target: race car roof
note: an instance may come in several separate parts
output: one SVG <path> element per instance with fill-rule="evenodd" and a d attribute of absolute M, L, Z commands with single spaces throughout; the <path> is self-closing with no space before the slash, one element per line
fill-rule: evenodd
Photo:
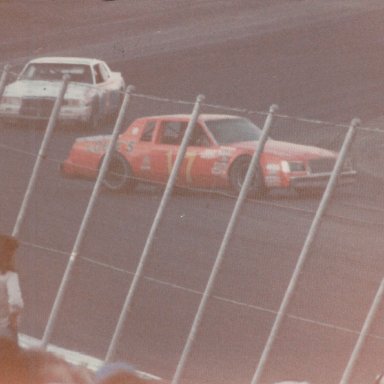
<path fill-rule="evenodd" d="M 101 60 L 92 58 L 69 57 L 68 57 L 40 57 L 42 58 L 37 58 L 30 61 L 30 63 L 58 63 L 71 64 L 75 64 L 92 65 L 101 62 Z"/>

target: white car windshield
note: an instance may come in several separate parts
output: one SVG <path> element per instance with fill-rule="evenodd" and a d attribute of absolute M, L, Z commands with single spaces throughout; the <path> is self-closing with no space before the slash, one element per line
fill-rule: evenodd
<path fill-rule="evenodd" d="M 30 63 L 20 75 L 20 79 L 27 80 L 35 80 L 58 81 L 62 80 L 63 76 L 67 74 L 70 78 L 70 81 L 82 83 L 92 84 L 93 80 L 91 71 L 90 67 L 86 65 L 76 64 L 48 63 Z"/>
<path fill-rule="evenodd" d="M 206 120 L 205 123 L 208 128 L 217 142 L 217 143 L 221 145 L 225 144 L 249 141 L 254 141 L 259 139 L 261 135 L 261 130 L 249 120 L 244 118 L 227 118 L 229 119 Z"/>

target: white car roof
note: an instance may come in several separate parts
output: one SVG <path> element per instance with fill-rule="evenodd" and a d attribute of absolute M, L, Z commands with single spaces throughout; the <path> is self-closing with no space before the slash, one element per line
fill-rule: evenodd
<path fill-rule="evenodd" d="M 68 57 L 40 57 L 42 58 L 37 58 L 30 61 L 30 63 L 58 63 L 71 64 L 75 64 L 92 65 L 97 63 L 102 62 L 102 60 L 91 58 Z"/>

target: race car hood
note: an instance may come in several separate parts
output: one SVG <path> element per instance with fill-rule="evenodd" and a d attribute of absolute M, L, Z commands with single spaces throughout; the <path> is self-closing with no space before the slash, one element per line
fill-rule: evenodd
<path fill-rule="evenodd" d="M 101 154 L 105 153 L 110 142 L 112 135 L 95 135 L 97 136 L 92 136 L 80 137 L 76 138 L 74 143 L 71 150 L 85 150 Z"/>
<path fill-rule="evenodd" d="M 332 151 L 312 146 L 298 144 L 292 143 L 273 140 L 269 139 L 266 143 L 264 150 L 264 152 L 274 156 L 283 158 L 286 160 L 298 160 L 310 158 L 325 157 L 335 157 L 336 153 Z M 240 149 L 246 150 L 255 149 L 257 145 L 257 141 L 250 141 L 248 142 L 244 142 L 232 144 L 231 146 Z"/>
<path fill-rule="evenodd" d="M 27 80 L 19 80 L 6 86 L 4 93 L 4 96 L 19 97 L 34 97 L 38 98 L 57 97 L 57 96 L 62 85 L 62 82 Z M 90 86 L 79 83 L 69 83 L 65 96 L 66 99 L 82 99 L 94 92 Z"/>
<path fill-rule="evenodd" d="M 90 136 L 80 137 L 76 138 L 76 142 L 79 143 L 83 143 L 87 142 L 92 143 L 105 142 L 109 142 L 112 136 L 113 135 L 107 134 L 109 135 L 100 135 Z"/>

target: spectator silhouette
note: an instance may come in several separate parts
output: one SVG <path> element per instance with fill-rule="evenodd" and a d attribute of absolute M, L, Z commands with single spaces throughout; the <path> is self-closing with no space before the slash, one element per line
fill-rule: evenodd
<path fill-rule="evenodd" d="M 23 363 L 23 356 L 24 358 L 23 350 L 19 348 L 19 347 L 15 341 L 8 337 L 0 337 L 0 384 L 21 384 L 28 383 L 28 373 L 26 367 Z"/>
<path fill-rule="evenodd" d="M 149 381 L 139 376 L 132 366 L 126 363 L 122 362 L 116 362 L 114 363 L 107 363 L 96 372 L 95 379 L 95 384 L 149 384 Z"/>
<path fill-rule="evenodd" d="M 24 305 L 20 288 L 18 275 L 15 270 L 13 260 L 14 254 L 18 246 L 18 242 L 14 237 L 0 234 L 0 337 L 7 337 L 17 341 L 17 331 L 18 319 Z"/>
<path fill-rule="evenodd" d="M 63 358 L 51 352 L 40 349 L 27 349 L 24 353 L 24 358 L 23 363 L 28 373 L 28 384 L 94 384 L 93 376 L 89 370 L 86 367 L 73 365 L 68 362 Z"/>
<path fill-rule="evenodd" d="M 20 348 L 14 341 L 9 338 L 0 338 L 0 384 L 94 384 L 93 377 L 93 373 L 84 366 L 77 366 L 69 363 L 63 358 L 51 352 L 41 349 L 34 348 L 28 349 Z"/>

